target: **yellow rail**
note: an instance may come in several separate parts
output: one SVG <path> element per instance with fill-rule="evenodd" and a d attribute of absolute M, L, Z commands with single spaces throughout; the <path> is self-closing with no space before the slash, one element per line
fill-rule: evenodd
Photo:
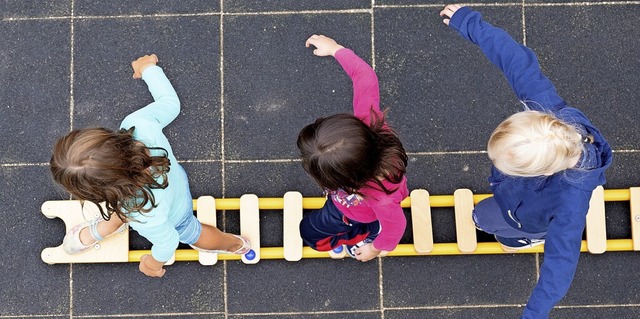
<path fill-rule="evenodd" d="M 630 189 L 604 189 L 605 201 L 630 201 Z M 454 207 L 454 195 L 429 195 L 430 207 Z M 259 208 L 262 210 L 276 210 L 283 209 L 285 199 L 281 198 L 259 198 Z M 240 198 L 216 198 L 216 210 L 240 210 Z M 303 199 L 303 209 L 319 209 L 324 205 L 325 197 L 308 197 Z M 493 196 L 490 194 L 473 194 L 474 204 L 475 204 L 488 197 Z M 411 199 L 408 197 L 400 203 L 403 208 L 411 208 Z M 193 211 L 197 210 L 197 200 L 193 199 Z"/>
<path fill-rule="evenodd" d="M 431 253 L 427 254 L 421 254 L 416 252 L 412 244 L 401 244 L 397 246 L 395 250 L 388 253 L 387 256 L 429 256 L 462 255 L 456 243 L 436 243 Z M 505 254 L 512 254 L 513 252 L 505 252 L 497 242 L 483 242 L 478 244 L 477 250 L 466 255 Z M 633 243 L 631 239 L 611 239 L 607 241 L 607 252 L 618 251 L 633 251 Z M 261 259 L 284 259 L 284 247 L 261 247 Z M 176 261 L 198 261 L 198 252 L 191 249 L 181 249 L 176 251 Z M 303 247 L 303 258 L 331 258 L 327 252 L 319 252 L 307 247 Z M 150 250 L 137 250 L 133 251 L 129 251 L 129 262 L 140 262 L 140 257 L 144 254 L 150 254 Z M 543 246 L 536 246 L 535 247 L 514 252 L 520 254 L 533 253 L 543 253 Z M 231 254 L 218 254 L 218 260 L 241 260 L 240 256 Z M 582 243 L 581 252 L 587 252 L 587 244 L 585 240 Z"/>

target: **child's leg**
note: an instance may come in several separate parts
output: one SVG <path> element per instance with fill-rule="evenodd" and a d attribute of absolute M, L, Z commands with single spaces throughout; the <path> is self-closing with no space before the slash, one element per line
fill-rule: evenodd
<path fill-rule="evenodd" d="M 241 239 L 231 234 L 220 231 L 219 229 L 215 227 L 210 225 L 202 224 L 202 230 L 198 239 L 193 245 L 199 248 L 210 250 L 220 250 L 225 251 L 234 252 L 238 250 L 243 247 L 244 243 Z"/>
<path fill-rule="evenodd" d="M 111 216 L 109 221 L 102 220 L 96 225 L 96 229 L 99 235 L 104 238 L 110 235 L 115 232 L 118 228 L 124 224 L 115 214 Z M 82 244 L 87 245 L 95 242 L 96 240 L 90 231 L 89 227 L 84 227 L 80 232 L 80 240 Z"/>
<path fill-rule="evenodd" d="M 473 214 L 473 219 L 477 228 L 487 233 L 495 235 L 497 240 L 504 239 L 500 242 L 506 242 L 506 239 L 513 239 L 517 241 L 519 239 L 543 239 L 546 233 L 537 233 L 533 234 L 522 231 L 511 226 L 505 219 L 498 204 L 492 196 L 479 202 L 474 209 Z"/>
<path fill-rule="evenodd" d="M 300 231 L 304 244 L 310 246 L 312 249 L 320 251 L 329 251 L 343 244 L 352 245 L 364 240 L 374 230 L 370 230 L 375 228 L 376 233 L 373 238 L 376 236 L 380 226 L 372 227 L 368 224 L 353 222 L 349 221 L 338 209 L 329 198 L 322 209 L 315 211 L 304 217 L 300 224 Z"/>

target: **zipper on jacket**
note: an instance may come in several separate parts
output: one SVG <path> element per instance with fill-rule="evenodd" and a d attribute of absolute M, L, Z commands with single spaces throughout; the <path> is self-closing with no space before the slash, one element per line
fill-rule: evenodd
<path fill-rule="evenodd" d="M 508 210 L 507 212 L 510 218 L 517 224 L 518 228 L 522 228 L 522 227 L 521 223 L 516 220 L 513 216 L 511 210 Z"/>

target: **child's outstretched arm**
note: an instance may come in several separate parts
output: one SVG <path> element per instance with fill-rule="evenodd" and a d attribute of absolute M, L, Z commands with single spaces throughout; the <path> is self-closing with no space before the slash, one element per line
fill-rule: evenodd
<path fill-rule="evenodd" d="M 160 67 L 156 66 L 158 59 L 156 54 L 142 56 L 131 63 L 134 72 L 133 79 L 143 79 L 146 83 L 150 92 L 154 98 L 154 102 L 136 111 L 128 116 L 123 122 L 123 127 L 126 126 L 124 123 L 134 118 L 139 119 L 141 118 L 157 122 L 163 128 L 174 120 L 180 114 L 180 101 L 176 93 L 171 84 Z"/>
<path fill-rule="evenodd" d="M 534 52 L 525 46 L 518 43 L 503 30 L 484 21 L 479 13 L 468 7 L 463 7 L 454 3 L 445 7 L 439 14 L 444 18 L 443 22 L 455 30 L 464 38 L 478 45 L 489 60 L 501 70 L 519 99 L 526 102 L 536 102 L 528 104 L 531 108 L 541 110 L 548 109 L 553 111 L 566 105 L 563 99 L 559 97 L 553 84 L 541 71 L 538 61 Z"/>
<path fill-rule="evenodd" d="M 316 56 L 333 56 L 340 64 L 353 81 L 353 103 L 354 115 L 359 118 L 369 125 L 370 113 L 372 109 L 381 116 L 379 105 L 379 88 L 378 79 L 372 68 L 364 61 L 356 55 L 352 50 L 345 48 L 334 40 L 323 35 L 312 35 L 306 42 L 306 48 L 312 45 L 317 48 L 313 51 Z"/>

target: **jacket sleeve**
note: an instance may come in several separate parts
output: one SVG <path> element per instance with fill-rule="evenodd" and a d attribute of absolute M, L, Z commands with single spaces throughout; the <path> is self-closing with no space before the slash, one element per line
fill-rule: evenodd
<path fill-rule="evenodd" d="M 381 229 L 380 233 L 373 242 L 374 247 L 379 250 L 391 251 L 394 250 L 400 241 L 404 233 L 406 226 L 406 218 L 402 209 L 399 203 L 391 203 L 391 204 L 374 208 L 374 210 L 380 224 Z"/>
<path fill-rule="evenodd" d="M 180 114 L 180 101 L 174 89 L 161 68 L 157 66 L 149 66 L 142 72 L 142 78 L 146 83 L 154 101 L 148 105 L 134 112 L 126 117 L 123 121 L 122 127 L 130 127 L 129 123 L 135 122 L 141 120 L 147 120 L 157 122 L 163 128 L 174 120 Z"/>
<path fill-rule="evenodd" d="M 546 110 L 555 111 L 567 104 L 558 94 L 552 82 L 542 73 L 535 53 L 530 49 L 518 43 L 503 30 L 484 21 L 479 13 L 464 6 L 454 13 L 449 25 L 464 38 L 473 43 L 478 45 L 487 58 L 502 71 L 509 84 L 519 99 L 524 102 L 532 109 L 541 111 Z"/>
<path fill-rule="evenodd" d="M 338 61 L 345 71 L 350 77 L 353 83 L 353 114 L 367 124 L 369 124 L 370 112 L 372 110 L 379 115 L 381 115 L 379 104 L 380 103 L 378 79 L 376 74 L 369 64 L 368 64 L 359 57 L 350 49 L 343 48 L 337 51 L 334 57 Z"/>
<path fill-rule="evenodd" d="M 550 223 L 544 245 L 544 260 L 540 270 L 540 275 L 538 282 L 531 295 L 522 315 L 522 319 L 546 319 L 554 306 L 558 302 L 565 296 L 572 282 L 578 263 L 583 233 L 586 221 L 584 214 L 568 213 L 555 214 Z"/>
<path fill-rule="evenodd" d="M 167 219 L 167 212 L 162 211 L 162 209 L 159 205 L 149 212 L 144 214 L 135 214 L 133 217 L 138 221 L 131 221 L 130 226 L 140 234 L 152 243 L 151 254 L 156 261 L 164 262 L 168 261 L 173 255 L 179 244 L 179 235 L 176 229 Z"/>

